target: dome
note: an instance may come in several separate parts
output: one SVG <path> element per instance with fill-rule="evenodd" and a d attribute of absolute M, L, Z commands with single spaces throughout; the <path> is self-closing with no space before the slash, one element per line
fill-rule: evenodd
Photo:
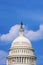
<path fill-rule="evenodd" d="M 13 41 L 12 46 L 12 47 L 17 46 L 26 46 L 31 47 L 31 42 L 24 36 L 19 36 Z"/>
<path fill-rule="evenodd" d="M 21 26 L 19 30 L 19 34 L 17 38 L 15 39 L 14 40 L 12 43 L 11 47 L 9 51 L 9 54 L 7 58 L 7 65 L 36 65 L 36 58 L 34 54 L 34 49 L 32 47 L 31 43 L 29 39 L 25 37 L 24 33 L 23 35 L 24 30 L 22 26 L 22 23 Z"/>
<path fill-rule="evenodd" d="M 26 46 L 30 48 L 31 47 L 32 47 L 30 40 L 24 36 L 23 31 L 24 33 L 24 30 L 22 26 L 22 24 L 19 31 L 21 32 L 19 32 L 19 36 L 15 39 L 14 40 L 12 44 L 12 47 L 17 47 L 17 46 L 21 47 Z"/>

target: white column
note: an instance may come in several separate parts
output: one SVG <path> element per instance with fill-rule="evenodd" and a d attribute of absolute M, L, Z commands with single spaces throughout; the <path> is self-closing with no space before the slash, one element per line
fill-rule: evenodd
<path fill-rule="evenodd" d="M 18 56 L 17 58 L 17 64 L 18 62 Z"/>
<path fill-rule="evenodd" d="M 21 64 L 22 62 L 22 56 L 21 58 Z"/>
<path fill-rule="evenodd" d="M 29 59 L 28 57 L 27 62 L 29 65 Z"/>
<path fill-rule="evenodd" d="M 16 58 L 16 64 L 17 62 L 17 56 Z"/>
<path fill-rule="evenodd" d="M 26 58 L 24 58 L 24 63 L 26 63 Z"/>
<path fill-rule="evenodd" d="M 29 63 L 29 58 L 27 58 L 27 63 Z"/>
<path fill-rule="evenodd" d="M 24 57 L 23 59 L 23 64 L 24 62 Z"/>
<path fill-rule="evenodd" d="M 23 56 L 22 58 L 22 64 L 23 62 Z"/>
<path fill-rule="evenodd" d="M 26 64 L 27 62 L 27 56 L 26 58 Z"/>

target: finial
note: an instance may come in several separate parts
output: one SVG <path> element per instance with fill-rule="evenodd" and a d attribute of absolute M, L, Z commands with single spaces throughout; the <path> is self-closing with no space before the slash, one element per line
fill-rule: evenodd
<path fill-rule="evenodd" d="M 20 28 L 19 32 L 20 30 L 20 35 L 23 35 L 24 30 L 23 27 L 23 23 L 21 22 Z"/>
<path fill-rule="evenodd" d="M 23 24 L 21 21 L 21 30 L 23 27 L 22 28 Z"/>

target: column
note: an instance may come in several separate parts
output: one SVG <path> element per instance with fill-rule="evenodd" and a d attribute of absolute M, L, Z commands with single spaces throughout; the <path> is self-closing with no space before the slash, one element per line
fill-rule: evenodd
<path fill-rule="evenodd" d="M 26 58 L 26 64 L 27 62 L 27 56 Z"/>
<path fill-rule="evenodd" d="M 24 56 L 23 58 L 23 64 L 24 62 Z"/>
<path fill-rule="evenodd" d="M 23 57 L 21 57 L 21 63 L 23 63 Z"/>
<path fill-rule="evenodd" d="M 20 64 L 21 62 L 21 56 L 20 58 Z"/>
<path fill-rule="evenodd" d="M 17 56 L 16 58 L 16 64 L 17 62 Z"/>
<path fill-rule="evenodd" d="M 28 65 L 29 63 L 29 56 L 28 58 Z"/>
<path fill-rule="evenodd" d="M 29 63 L 29 58 L 27 56 L 27 63 Z"/>
<path fill-rule="evenodd" d="M 26 57 L 24 57 L 24 63 L 26 63 Z"/>
<path fill-rule="evenodd" d="M 22 64 L 23 62 L 23 56 L 22 58 Z"/>
<path fill-rule="evenodd" d="M 22 56 L 21 58 L 21 64 L 22 62 Z"/>
<path fill-rule="evenodd" d="M 18 56 L 17 58 L 17 64 L 18 62 Z"/>

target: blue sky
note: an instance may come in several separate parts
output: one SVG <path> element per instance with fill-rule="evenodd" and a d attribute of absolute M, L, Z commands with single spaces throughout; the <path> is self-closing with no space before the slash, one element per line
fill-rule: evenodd
<path fill-rule="evenodd" d="M 37 57 L 37 62 L 36 60 L 37 65 L 43 65 L 43 0 L 0 0 L 0 62 L 1 60 L 0 65 L 6 65 L 6 61 L 5 63 L 6 59 L 6 57 L 8 53 L 8 51 L 11 45 L 11 42 L 15 39 L 16 35 L 14 34 L 18 33 L 19 25 L 21 22 L 22 21 L 25 26 L 25 28 L 27 35 L 26 36 L 31 40 L 33 48 L 34 48 L 36 57 Z M 14 33 L 12 34 L 12 33 L 12 29 Z M 11 34 L 13 35 L 11 37 L 10 34 Z M 7 36 L 7 41 L 6 39 Z M 32 35 L 29 35 L 30 34 Z"/>

